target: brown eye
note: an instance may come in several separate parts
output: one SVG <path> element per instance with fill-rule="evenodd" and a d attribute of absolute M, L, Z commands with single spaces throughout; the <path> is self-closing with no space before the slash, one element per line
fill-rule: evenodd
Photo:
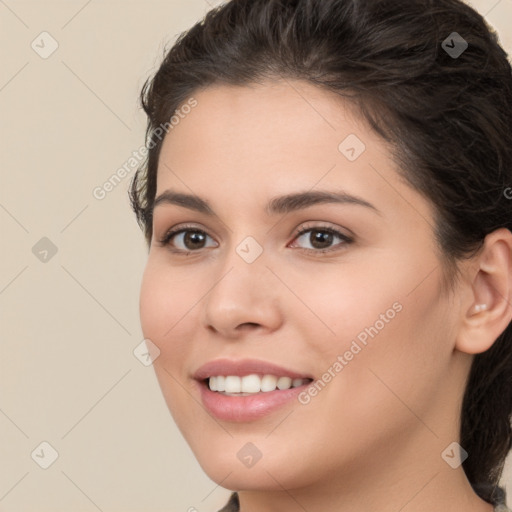
<path fill-rule="evenodd" d="M 323 253 L 331 251 L 337 250 L 337 246 L 343 246 L 352 243 L 353 239 L 332 228 L 318 226 L 316 227 L 311 227 L 303 229 L 297 234 L 296 240 L 304 238 L 311 246 L 304 249 L 309 252 Z M 332 243 L 336 240 L 336 238 L 340 239 L 342 242 L 331 248 Z M 309 233 L 309 236 L 305 237 L 304 235 Z"/>
<path fill-rule="evenodd" d="M 169 231 L 159 243 L 163 246 L 168 246 L 175 252 L 187 252 L 200 250 L 206 247 L 205 244 L 207 238 L 211 238 L 208 234 L 203 231 L 196 228 L 189 228 L 183 227 Z"/>

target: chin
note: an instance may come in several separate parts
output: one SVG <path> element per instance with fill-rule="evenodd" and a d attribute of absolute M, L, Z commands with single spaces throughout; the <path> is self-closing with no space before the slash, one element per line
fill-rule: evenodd
<path fill-rule="evenodd" d="M 289 447 L 284 444 L 285 448 L 282 452 L 276 449 L 275 443 L 267 443 L 264 447 L 265 441 L 254 438 L 254 444 L 261 447 L 261 458 L 251 460 L 246 454 L 256 453 L 250 444 L 250 436 L 236 437 L 217 443 L 214 449 L 207 443 L 197 446 L 191 445 L 194 454 L 199 464 L 207 476 L 221 487 L 232 490 L 263 490 L 282 491 L 283 487 L 288 489 L 297 487 L 306 486 L 311 483 L 311 470 L 305 462 L 308 458 L 303 454 L 296 454 L 291 458 L 289 452 Z M 292 459 L 299 458 L 301 465 Z"/>
<path fill-rule="evenodd" d="M 201 466 L 206 475 L 213 481 L 220 486 L 231 491 L 250 490 L 269 491 L 282 491 L 283 487 L 289 489 L 297 486 L 297 477 L 288 478 L 283 476 L 279 468 L 268 468 L 264 467 L 242 468 L 232 464 L 228 467 L 223 467 L 223 470 L 213 462 L 212 466 Z"/>

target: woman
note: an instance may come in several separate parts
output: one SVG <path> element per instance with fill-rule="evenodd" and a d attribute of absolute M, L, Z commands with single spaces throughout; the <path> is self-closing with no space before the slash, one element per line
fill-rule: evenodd
<path fill-rule="evenodd" d="M 507 510 L 500 478 L 511 445 L 512 361 L 512 72 L 505 53 L 481 16 L 459 0 L 233 0 L 216 9 L 178 39 L 140 95 L 148 120 L 148 158 L 132 181 L 131 202 L 150 248 L 139 300 L 143 334 L 160 351 L 154 368 L 170 412 L 208 477 L 234 492 L 223 511 L 329 511 L 486 512 Z"/>

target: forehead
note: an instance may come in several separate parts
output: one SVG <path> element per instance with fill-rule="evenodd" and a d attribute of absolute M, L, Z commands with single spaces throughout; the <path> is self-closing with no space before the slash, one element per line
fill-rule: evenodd
<path fill-rule="evenodd" d="M 244 86 L 236 86 L 216 84 L 194 93 L 197 104 L 188 115 L 183 116 L 178 126 L 172 129 L 173 135 L 193 129 L 196 135 L 216 139 L 217 135 L 224 134 L 234 137 L 245 135 L 276 136 L 280 131 L 293 134 L 295 138 L 310 136 L 315 128 L 328 129 L 335 132 L 339 127 L 336 123 L 348 117 L 354 123 L 362 122 L 357 115 L 350 115 L 351 105 L 335 94 L 321 89 L 303 81 L 281 80 L 258 84 L 251 84 Z M 242 133 L 238 132 L 241 125 L 246 130 Z"/>
<path fill-rule="evenodd" d="M 324 189 L 341 190 L 370 201 L 391 221 L 398 220 L 412 211 L 425 219 L 432 218 L 433 208 L 420 194 L 409 186 L 397 172 L 397 167 L 389 147 L 356 112 L 355 108 L 341 97 L 304 82 L 288 80 L 240 87 L 218 85 L 207 88 L 192 94 L 197 103 L 165 137 L 160 156 L 157 177 L 157 196 L 167 189 L 207 198 L 217 211 L 240 209 L 255 212 L 256 207 L 263 210 L 269 197 L 277 196 L 300 190 Z"/>
<path fill-rule="evenodd" d="M 340 144 L 350 136 L 352 141 L 360 139 L 356 150 L 364 149 L 366 159 L 372 155 L 380 161 L 386 158 L 386 149 L 381 141 L 355 113 L 353 107 L 334 93 L 330 93 L 305 82 L 286 80 L 240 87 L 220 85 L 212 86 L 192 94 L 197 104 L 188 114 L 180 116 L 180 122 L 171 129 L 165 138 L 161 153 L 159 171 L 164 179 L 165 174 L 162 163 L 173 168 L 186 170 L 189 175 L 199 170 L 204 175 L 215 171 L 216 176 L 224 175 L 228 171 L 236 171 L 236 177 L 248 178 L 257 176 L 276 179 L 290 170 L 297 178 L 307 169 L 315 174 L 324 171 L 339 163 L 349 171 L 360 167 L 357 162 L 349 161 L 340 151 Z"/>

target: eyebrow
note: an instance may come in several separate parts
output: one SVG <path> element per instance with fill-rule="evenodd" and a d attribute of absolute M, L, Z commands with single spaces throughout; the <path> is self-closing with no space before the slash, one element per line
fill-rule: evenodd
<path fill-rule="evenodd" d="M 362 206 L 372 210 L 380 215 L 381 213 L 374 205 L 359 197 L 347 193 L 343 191 L 338 192 L 332 191 L 305 191 L 272 198 L 266 206 L 265 211 L 268 215 L 279 215 L 303 209 L 319 204 L 333 203 L 336 204 L 350 204 Z M 153 204 L 153 209 L 162 204 L 172 204 L 202 213 L 209 216 L 217 216 L 208 201 L 196 195 L 181 193 L 171 190 L 166 190 L 157 197 Z"/>

